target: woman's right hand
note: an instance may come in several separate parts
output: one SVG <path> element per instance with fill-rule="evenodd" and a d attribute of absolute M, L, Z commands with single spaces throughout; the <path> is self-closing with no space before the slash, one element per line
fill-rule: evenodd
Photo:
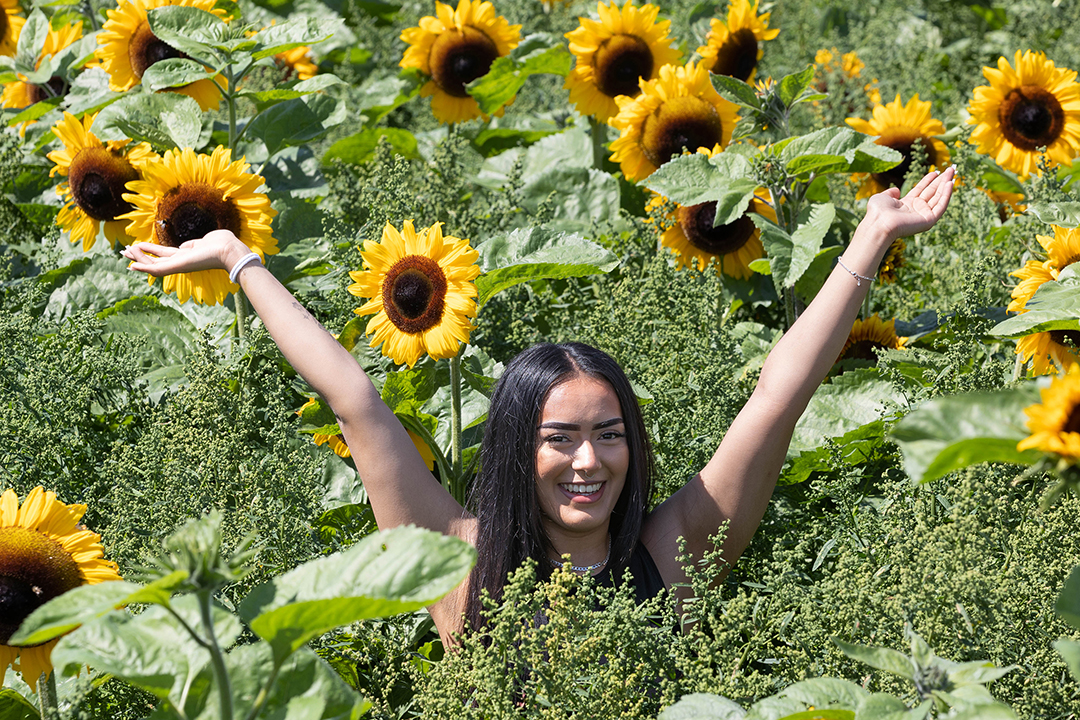
<path fill-rule="evenodd" d="M 128 269 L 146 273 L 155 277 L 212 269 L 230 270 L 237 261 L 251 251 L 230 230 L 216 230 L 199 239 L 187 241 L 178 248 L 146 242 L 135 243 L 123 249 L 121 254 L 133 261 Z"/>

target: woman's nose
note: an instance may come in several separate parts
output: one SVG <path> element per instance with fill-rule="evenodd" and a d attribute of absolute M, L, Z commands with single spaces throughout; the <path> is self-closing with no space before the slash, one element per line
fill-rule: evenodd
<path fill-rule="evenodd" d="M 583 474 L 591 475 L 600 467 L 600 463 L 592 443 L 588 441 L 584 441 L 579 447 L 575 455 L 572 466 L 574 470 Z"/>

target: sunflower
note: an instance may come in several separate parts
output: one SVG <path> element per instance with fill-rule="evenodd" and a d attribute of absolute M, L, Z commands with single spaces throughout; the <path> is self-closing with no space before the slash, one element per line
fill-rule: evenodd
<path fill-rule="evenodd" d="M 1024 412 L 1028 416 L 1027 425 L 1032 435 L 1018 443 L 1017 450 L 1021 451 L 1033 448 L 1048 453 L 1052 453 L 1072 462 L 1080 458 L 1080 365 L 1071 365 L 1065 374 L 1052 380 L 1049 386 L 1040 391 L 1042 403 L 1027 407 Z"/>
<path fill-rule="evenodd" d="M 659 8 L 649 3 L 638 9 L 627 1 L 620 11 L 613 1 L 609 6 L 598 2 L 597 11 L 600 21 L 581 17 L 579 27 L 565 35 L 569 42 L 569 48 L 577 63 L 566 78 L 565 86 L 570 92 L 570 100 L 581 114 L 594 116 L 599 121 L 606 122 L 619 111 L 614 98 L 621 95 L 633 97 L 640 93 L 640 80 L 651 80 L 657 77 L 662 66 L 678 61 L 679 53 L 668 36 L 670 21 L 656 21 Z"/>
<path fill-rule="evenodd" d="M 129 147 L 130 140 L 101 142 L 90 130 L 97 114 L 87 115 L 81 121 L 65 111 L 64 119 L 53 128 L 53 132 L 65 144 L 63 149 L 48 153 L 47 157 L 55 163 L 50 175 L 59 174 L 69 179 L 55 189 L 65 203 L 57 215 L 56 224 L 68 232 L 71 242 L 81 242 L 84 253 L 92 248 L 103 224 L 106 238 L 113 247 L 118 240 L 125 246 L 133 241 L 124 231 L 127 221 L 118 218 L 133 209 L 131 204 L 123 199 L 126 183 L 139 178 L 139 169 L 156 156 L 146 142 Z"/>
<path fill-rule="evenodd" d="M 878 274 L 878 279 L 884 284 L 888 284 L 895 283 L 897 278 L 896 271 L 906 264 L 904 253 L 906 249 L 906 244 L 902 238 L 897 238 L 890 245 L 879 267 Z"/>
<path fill-rule="evenodd" d="M 749 0 L 732 0 L 726 20 L 713 19 L 705 44 L 696 50 L 703 57 L 702 62 L 712 73 L 731 76 L 748 83 L 752 83 L 758 63 L 763 56 L 762 42 L 774 39 L 779 33 L 779 29 L 768 29 L 770 13 L 757 14 L 759 0 L 754 0 L 752 6 Z"/>
<path fill-rule="evenodd" d="M 29 83 L 20 75 L 20 79 L 5 85 L 0 101 L 3 107 L 18 109 L 26 108 L 51 96 L 62 95 L 66 89 L 66 84 L 60 76 L 54 76 L 47 82 L 48 88 Z M 34 67 L 39 67 L 44 58 L 58 53 L 71 45 L 82 37 L 82 22 L 62 26 L 59 30 L 49 27 L 42 49 Z M 29 124 L 34 121 L 28 121 L 24 126 Z"/>
<path fill-rule="evenodd" d="M 1073 159 L 1080 151 L 1080 85 L 1076 81 L 1077 72 L 1055 66 L 1044 54 L 1028 51 L 1022 54 L 1018 49 L 1014 57 L 1015 70 L 1004 57 L 999 57 L 997 70 L 985 66 L 982 72 L 991 85 L 976 87 L 968 109 L 971 115 L 967 122 L 976 126 L 969 141 L 977 146 L 978 152 L 992 156 L 998 164 L 1025 178 L 1037 170 L 1040 147 L 1045 147 L 1050 163 L 1071 165 Z"/>
<path fill-rule="evenodd" d="M 848 359 L 867 360 L 877 362 L 876 348 L 895 349 L 902 349 L 907 341 L 907 337 L 898 337 L 895 332 L 895 320 L 891 320 L 886 323 L 876 314 L 865 320 L 856 320 L 845 344 L 836 362 Z"/>
<path fill-rule="evenodd" d="M 702 63 L 694 63 L 684 66 L 665 65 L 661 68 L 658 79 L 640 82 L 642 93 L 633 98 L 622 95 L 615 99 L 620 111 L 611 121 L 611 125 L 620 131 L 620 137 L 611 144 L 612 160 L 620 163 L 624 176 L 631 181 L 642 180 L 685 148 L 695 152 L 699 148 L 727 147 L 738 118 L 736 106 L 719 95 L 713 87 L 708 71 Z"/>
<path fill-rule="evenodd" d="M 16 53 L 18 39 L 26 20 L 21 16 L 22 8 L 17 0 L 0 0 L 0 8 L 4 9 L 0 16 L 0 55 L 13 57 Z"/>
<path fill-rule="evenodd" d="M 104 559 L 99 535 L 78 524 L 87 509 L 85 505 L 67 505 L 57 500 L 55 494 L 36 487 L 29 493 L 20 508 L 16 493 L 9 488 L 0 497 L 0 686 L 10 664 L 21 673 L 24 681 L 35 691 L 40 676 L 51 671 L 50 654 L 58 639 L 36 646 L 14 647 L 6 644 L 22 622 L 32 611 L 54 598 L 78 586 L 121 579 L 115 564 Z"/>
<path fill-rule="evenodd" d="M 365 241 L 361 254 L 367 270 L 349 272 L 354 282 L 348 289 L 351 294 L 371 299 L 353 312 L 359 315 L 375 314 L 366 327 L 366 334 L 373 334 L 371 347 L 381 346 L 382 353 L 396 362 L 413 366 L 425 351 L 435 359 L 450 358 L 458 353 L 458 342 L 467 343 L 471 326 L 470 318 L 476 314 L 475 297 L 478 291 L 472 281 L 479 275 L 478 253 L 469 246 L 468 240 L 443 235 L 440 222 L 416 232 L 411 221 L 405 221 L 400 233 L 388 223 L 384 229 L 381 242 Z"/>
<path fill-rule="evenodd" d="M 296 78 L 301 81 L 314 77 L 318 72 L 318 67 L 312 60 L 310 47 L 305 45 L 294 48 L 275 55 L 275 59 L 287 69 L 286 78 L 290 74 L 295 73 Z"/>
<path fill-rule="evenodd" d="M 459 123 L 482 116 L 478 103 L 466 92 L 465 85 L 486 74 L 495 60 L 508 54 L 520 41 L 520 25 L 510 25 L 504 17 L 496 15 L 492 2 L 472 0 L 460 0 L 456 11 L 449 5 L 436 2 L 436 16 L 426 16 L 420 19 L 419 26 L 405 29 L 400 38 L 409 45 L 400 62 L 400 67 L 417 69 L 430 80 L 421 88 L 421 97 L 432 96 L 432 110 L 436 118 L 442 123 Z"/>
<path fill-rule="evenodd" d="M 171 58 L 184 58 L 188 56 L 158 39 L 151 31 L 147 16 L 149 10 L 165 6 L 196 7 L 224 18 L 225 10 L 215 8 L 215 0 L 121 0 L 119 7 L 107 11 L 108 18 L 97 37 L 99 47 L 95 56 L 110 77 L 110 90 L 123 92 L 138 84 L 147 68 L 159 61 Z M 210 78 L 167 90 L 187 95 L 195 99 L 204 111 L 218 108 L 222 95 Z M 219 75 L 217 82 L 224 83 L 225 79 Z"/>
<path fill-rule="evenodd" d="M 1027 208 L 1024 194 L 1020 193 L 1000 190 L 992 190 L 980 187 L 978 189 L 987 195 L 997 206 L 1000 220 L 1004 223 L 1008 218 L 1014 215 L 1019 215 L 1025 212 Z"/>
<path fill-rule="evenodd" d="M 265 183 L 261 176 L 246 172 L 249 166 L 243 159 L 231 162 L 231 151 L 219 145 L 211 155 L 199 155 L 189 148 L 167 151 L 163 157 L 147 163 L 142 168 L 143 179 L 131 182 L 123 198 L 134 206 L 134 210 L 120 217 L 128 220 L 127 233 L 138 240 L 173 247 L 220 229 L 230 230 L 264 260 L 266 255 L 278 253 L 277 242 L 271 235 L 271 220 L 276 215 L 266 194 L 256 191 Z M 238 286 L 230 282 L 225 270 L 204 270 L 167 276 L 162 280 L 165 293 L 176 292 L 181 304 L 191 297 L 201 304 L 219 304 L 231 292 L 236 292 Z"/>
<path fill-rule="evenodd" d="M 876 105 L 873 109 L 873 116 L 870 121 L 850 117 L 845 120 L 856 131 L 870 135 L 879 136 L 875 143 L 899 151 L 903 157 L 901 164 L 882 172 L 855 176 L 863 181 L 856 198 L 868 197 L 894 186 L 900 188 L 911 166 L 914 147 L 921 146 L 925 154 L 927 163 L 931 168 L 944 168 L 949 162 L 950 154 L 945 144 L 934 136 L 945 133 L 945 125 L 930 116 L 931 102 L 920 101 L 917 93 L 905 105 L 901 103 L 901 97 L 898 93 L 894 101 L 886 105 Z"/>

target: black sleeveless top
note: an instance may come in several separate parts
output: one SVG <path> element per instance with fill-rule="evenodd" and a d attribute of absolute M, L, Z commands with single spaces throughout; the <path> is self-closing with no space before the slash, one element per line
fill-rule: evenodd
<path fill-rule="evenodd" d="M 659 595 L 666 587 L 664 582 L 648 550 L 639 540 L 624 570 L 628 570 L 632 574 L 635 598 L 638 603 L 642 603 Z M 593 577 L 600 587 L 613 587 L 614 583 L 613 575 L 614 569 L 610 567 Z M 623 571 L 619 571 L 620 578 Z"/>

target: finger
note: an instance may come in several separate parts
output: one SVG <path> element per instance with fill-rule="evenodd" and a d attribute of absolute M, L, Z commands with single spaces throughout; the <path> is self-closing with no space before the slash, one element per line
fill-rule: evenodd
<path fill-rule="evenodd" d="M 938 194 L 945 185 L 951 186 L 955 175 L 955 167 L 951 166 L 938 175 L 924 190 L 922 194 L 924 198 L 929 198 Z"/>
<path fill-rule="evenodd" d="M 940 175 L 937 171 L 933 171 L 923 176 L 923 177 L 909 192 L 905 197 L 910 198 L 920 196 Z"/>

